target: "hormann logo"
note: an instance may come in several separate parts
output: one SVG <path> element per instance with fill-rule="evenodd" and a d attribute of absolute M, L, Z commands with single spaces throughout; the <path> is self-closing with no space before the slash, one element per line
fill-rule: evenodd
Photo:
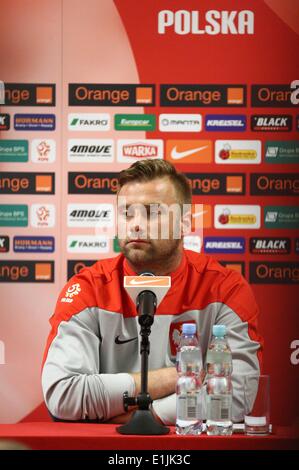
<path fill-rule="evenodd" d="M 0 189 L 3 194 L 54 194 L 55 190 L 55 173 L 40 173 L 18 172 L 0 172 Z"/>
<path fill-rule="evenodd" d="M 212 163 L 212 141 L 208 140 L 168 140 L 166 143 L 166 153 L 165 158 L 169 161 L 176 164 L 195 163 Z"/>
<path fill-rule="evenodd" d="M 170 107 L 232 107 L 242 107 L 246 106 L 246 85 L 208 85 L 196 84 L 176 85 L 178 84 L 170 85 L 160 85 L 160 105 Z"/>
<path fill-rule="evenodd" d="M 20 282 L 24 283 L 35 282 L 39 283 L 46 282 L 54 282 L 54 261 L 29 261 L 25 260 L 19 261 L 0 261 L 0 282 L 11 283 Z"/>
<path fill-rule="evenodd" d="M 198 132 L 202 130 L 202 116 L 199 114 L 160 114 L 159 119 L 159 130 L 163 132 Z"/>
<path fill-rule="evenodd" d="M 155 130 L 156 126 L 156 116 L 153 114 L 145 115 L 147 114 L 116 114 L 114 117 L 115 130 L 128 130 L 126 131 L 134 130 L 138 130 L 151 131 Z"/>
<path fill-rule="evenodd" d="M 250 283 L 255 284 L 299 284 L 299 263 L 291 262 L 274 262 L 262 261 L 260 262 L 250 262 Z"/>
<path fill-rule="evenodd" d="M 246 119 L 247 119 L 245 115 L 236 115 L 210 114 L 205 116 L 205 131 L 237 131 L 241 132 L 246 130 Z"/>
<path fill-rule="evenodd" d="M 68 227 L 112 227 L 114 220 L 114 209 L 112 204 L 69 204 L 67 209 L 68 213 L 67 217 L 68 223 Z"/>
<path fill-rule="evenodd" d="M 4 253 L 9 252 L 9 237 L 4 235 L 0 235 L 0 253 Z"/>
<path fill-rule="evenodd" d="M 265 159 L 266 163 L 280 164 L 281 163 L 299 163 L 299 141 L 293 140 L 286 141 L 267 141 L 265 144 Z"/>
<path fill-rule="evenodd" d="M 18 131 L 22 131 L 26 130 L 33 131 L 51 131 L 55 130 L 55 114 L 14 114 L 14 129 Z"/>
<path fill-rule="evenodd" d="M 4 98 L 4 104 L 7 106 L 55 106 L 55 84 L 39 84 L 5 83 Z"/>
<path fill-rule="evenodd" d="M 5 131 L 10 129 L 10 115 L 8 114 L 0 113 L 0 131 Z"/>
<path fill-rule="evenodd" d="M 290 253 L 291 241 L 289 238 L 283 238 L 267 237 L 259 238 L 253 237 L 255 238 L 250 238 L 250 253 L 254 254 L 271 255 L 282 255 Z"/>
<path fill-rule="evenodd" d="M 239 11 L 235 10 L 230 11 L 224 10 L 207 10 L 206 12 L 195 10 L 190 11 L 181 9 L 176 11 L 168 10 L 159 11 L 158 16 L 158 33 L 162 35 L 169 33 L 174 33 L 178 35 L 223 35 L 250 35 L 254 34 L 254 12 L 249 10 L 243 10 Z"/>
<path fill-rule="evenodd" d="M 299 229 L 299 207 L 287 206 L 267 206 L 264 210 L 264 217 L 265 227 L 271 229 L 275 228 L 282 229 Z"/>
<path fill-rule="evenodd" d="M 190 185 L 192 190 L 192 194 L 197 195 L 203 194 L 210 195 L 228 194 L 235 195 L 245 194 L 245 174 L 234 174 L 204 173 L 186 173 Z"/>
<path fill-rule="evenodd" d="M 255 140 L 217 140 L 215 144 L 215 162 L 219 164 L 259 164 L 261 161 L 261 141 Z"/>
<path fill-rule="evenodd" d="M 260 228 L 260 206 L 254 205 L 216 205 L 214 211 L 214 218 L 215 228 L 220 229 L 253 229 Z"/>
<path fill-rule="evenodd" d="M 155 106 L 155 85 L 116 84 L 84 84 L 69 84 L 69 106 L 136 106 L 140 105 L 145 106 Z"/>
<path fill-rule="evenodd" d="M 92 260 L 68 260 L 67 263 L 67 276 L 68 280 L 75 275 L 77 275 L 80 271 L 86 267 L 92 266 L 92 265 L 96 263 L 96 259 Z"/>
<path fill-rule="evenodd" d="M 275 84 L 267 84 L 263 85 L 251 85 L 251 107 L 262 107 L 264 108 L 271 107 L 277 108 L 282 107 L 284 108 L 289 107 L 298 107 L 298 102 L 296 103 L 297 100 L 291 99 L 297 91 L 292 90 L 289 84 L 283 84 L 279 85 Z"/>
<path fill-rule="evenodd" d="M 87 113 L 83 114 L 73 113 L 68 114 L 68 129 L 71 131 L 106 131 L 110 130 L 110 115 L 106 113 Z"/>
<path fill-rule="evenodd" d="M 0 162 L 28 162 L 28 140 L 0 140 Z"/>
<path fill-rule="evenodd" d="M 67 251 L 71 253 L 109 253 L 109 240 L 105 237 L 101 236 L 83 235 L 79 235 L 75 236 L 71 235 L 67 237 Z"/>
<path fill-rule="evenodd" d="M 132 163 L 141 159 L 150 158 L 163 158 L 163 141 L 159 139 L 141 139 L 137 140 L 131 139 L 125 140 L 118 140 L 117 147 L 117 160 L 120 162 Z"/>
<path fill-rule="evenodd" d="M 28 227 L 28 205 L 14 205 L 0 204 L 0 227 Z"/>
<path fill-rule="evenodd" d="M 242 237 L 205 237 L 204 242 L 204 251 L 207 253 L 227 253 L 232 254 L 236 253 L 239 254 L 245 252 L 245 239 Z"/>
<path fill-rule="evenodd" d="M 254 131 L 274 132 L 287 131 L 292 131 L 292 119 L 293 119 L 291 115 L 251 115 L 251 130 Z"/>
<path fill-rule="evenodd" d="M 68 172 L 68 194 L 115 194 L 117 190 L 118 184 L 118 173 L 107 172 L 103 173 L 99 172 Z"/>
<path fill-rule="evenodd" d="M 52 139 L 33 139 L 31 142 L 31 161 L 35 163 L 53 163 L 56 158 L 56 142 Z"/>
<path fill-rule="evenodd" d="M 111 163 L 114 159 L 114 143 L 112 139 L 70 139 L 68 142 L 68 161 L 72 162 L 85 163 L 91 163 L 95 162 L 104 163 Z"/>
<path fill-rule="evenodd" d="M 51 253 L 55 251 L 55 241 L 54 237 L 42 236 L 39 237 L 35 236 L 15 236 L 13 240 L 13 246 L 14 252 L 17 252 L 21 253 L 25 252 L 36 253 Z"/>
<path fill-rule="evenodd" d="M 293 173 L 262 173 L 252 173 L 250 176 L 250 195 L 264 195 L 273 196 L 277 195 L 284 196 L 299 195 L 299 174 Z"/>
<path fill-rule="evenodd" d="M 30 215 L 31 219 L 31 226 L 37 228 L 51 228 L 55 226 L 55 206 L 52 204 L 31 204 L 31 211 Z"/>

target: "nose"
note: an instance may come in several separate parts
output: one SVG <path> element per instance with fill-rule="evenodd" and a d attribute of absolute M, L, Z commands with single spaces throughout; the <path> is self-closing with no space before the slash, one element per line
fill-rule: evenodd
<path fill-rule="evenodd" d="M 129 229 L 130 237 L 134 239 L 134 234 L 138 235 L 138 237 L 140 237 L 146 233 L 146 224 L 147 222 L 141 213 L 137 212 L 139 213 L 135 213 L 134 217 L 132 219 L 129 224 Z"/>

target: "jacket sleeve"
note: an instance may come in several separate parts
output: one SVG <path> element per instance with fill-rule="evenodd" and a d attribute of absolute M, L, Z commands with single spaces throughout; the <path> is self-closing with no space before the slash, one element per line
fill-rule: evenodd
<path fill-rule="evenodd" d="M 101 374 L 100 357 L 101 340 L 98 321 L 95 312 L 95 301 L 89 281 L 79 274 L 71 279 L 59 296 L 54 314 L 50 320 L 52 328 L 48 340 L 44 356 L 42 372 L 42 385 L 45 402 L 50 413 L 54 419 L 72 421 L 90 420 L 105 421 L 117 415 L 124 413 L 122 395 L 127 390 L 131 396 L 135 394 L 135 386 L 133 377 L 127 373 L 109 374 Z"/>

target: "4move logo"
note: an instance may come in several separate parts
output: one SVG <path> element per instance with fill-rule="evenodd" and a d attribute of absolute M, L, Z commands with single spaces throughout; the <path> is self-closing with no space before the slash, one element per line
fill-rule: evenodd
<path fill-rule="evenodd" d="M 111 204 L 68 204 L 67 215 L 68 227 L 112 227 L 114 223 L 114 206 Z"/>
<path fill-rule="evenodd" d="M 96 162 L 101 163 L 108 163 L 113 162 L 114 158 L 114 143 L 112 139 L 70 139 L 68 142 L 68 161 L 74 163 L 92 163 Z"/>

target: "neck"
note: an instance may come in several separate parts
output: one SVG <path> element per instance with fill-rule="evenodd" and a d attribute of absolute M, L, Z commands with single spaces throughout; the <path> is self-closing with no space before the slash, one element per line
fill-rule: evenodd
<path fill-rule="evenodd" d="M 139 274 L 143 272 L 151 272 L 158 276 L 168 275 L 175 271 L 179 266 L 182 260 L 183 252 L 183 248 L 180 246 L 178 250 L 177 250 L 165 260 L 166 259 L 155 262 L 144 263 L 141 265 L 132 263 L 127 259 L 128 264 L 134 272 Z"/>

